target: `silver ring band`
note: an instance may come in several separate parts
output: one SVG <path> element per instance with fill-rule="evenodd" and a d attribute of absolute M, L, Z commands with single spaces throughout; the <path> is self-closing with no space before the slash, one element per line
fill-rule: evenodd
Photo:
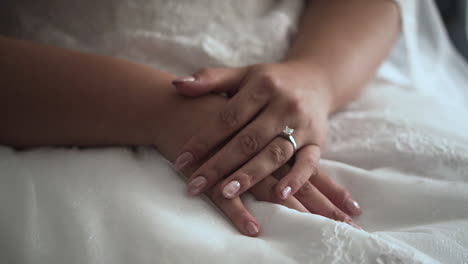
<path fill-rule="evenodd" d="M 292 135 L 294 131 L 294 129 L 290 128 L 287 125 L 279 135 L 280 136 L 286 139 L 292 144 L 293 148 L 293 153 L 295 153 L 297 148 L 297 144 L 293 136 Z"/>

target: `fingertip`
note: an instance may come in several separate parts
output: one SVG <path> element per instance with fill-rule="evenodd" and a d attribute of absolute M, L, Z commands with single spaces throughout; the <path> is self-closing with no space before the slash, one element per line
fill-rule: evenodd
<path fill-rule="evenodd" d="M 243 233 L 248 236 L 253 237 L 257 237 L 260 233 L 261 232 L 259 224 L 253 221 L 249 221 L 245 224 L 244 228 Z"/>
<path fill-rule="evenodd" d="M 177 92 L 185 96 L 193 97 L 202 95 L 204 91 L 203 91 L 198 88 L 193 84 L 182 83 L 180 84 L 174 84 L 174 81 L 173 84 Z"/>
<path fill-rule="evenodd" d="M 282 189 L 280 196 L 281 199 L 283 200 L 287 200 L 291 194 L 292 188 L 290 186 L 286 186 L 286 187 Z"/>
<path fill-rule="evenodd" d="M 206 89 L 202 89 L 205 88 L 200 86 L 200 80 L 199 80 L 193 76 L 188 76 L 186 77 L 177 78 L 171 82 L 172 84 L 175 88 L 177 92 L 183 95 L 188 96 L 199 96 L 205 93 L 206 93 Z"/>
<path fill-rule="evenodd" d="M 231 220 L 241 234 L 251 237 L 256 237 L 260 235 L 262 231 L 260 225 L 257 221 L 254 216 L 253 216 L 247 211 L 243 213 L 238 214 L 233 217 L 231 217 Z"/>
<path fill-rule="evenodd" d="M 199 194 L 208 187 L 208 179 L 203 175 L 197 175 L 189 178 L 187 189 L 187 194 L 190 196 L 194 196 Z"/>
<path fill-rule="evenodd" d="M 282 200 L 286 200 L 288 198 L 292 191 L 291 187 L 282 181 L 281 180 L 277 183 L 275 193 L 278 198 Z"/>
<path fill-rule="evenodd" d="M 174 163 L 175 168 L 180 171 L 184 169 L 190 165 L 194 162 L 194 155 L 190 152 L 186 151 L 182 153 L 176 158 L 176 159 Z"/>
<path fill-rule="evenodd" d="M 173 85 L 178 85 L 186 83 L 191 83 L 197 80 L 196 79 L 194 76 L 186 76 L 184 77 L 180 77 L 176 79 L 175 78 L 172 82 Z"/>
<path fill-rule="evenodd" d="M 362 210 L 358 202 L 352 199 L 353 198 L 347 198 L 345 202 L 345 206 L 347 213 L 354 216 L 358 216 L 362 214 Z"/>
<path fill-rule="evenodd" d="M 235 180 L 228 182 L 223 188 L 222 191 L 223 196 L 227 199 L 233 199 L 237 197 L 238 197 L 241 185 L 239 181 Z"/>

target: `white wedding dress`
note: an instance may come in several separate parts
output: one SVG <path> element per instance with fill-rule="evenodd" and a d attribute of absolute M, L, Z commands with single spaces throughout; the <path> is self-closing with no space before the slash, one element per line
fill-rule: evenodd
<path fill-rule="evenodd" d="M 368 263 L 468 263 L 468 68 L 450 45 L 433 3 L 428 0 L 400 0 L 399 4 L 402 15 L 402 37 L 391 55 L 361 98 L 331 119 L 327 146 L 323 154 L 322 169 L 348 189 L 362 206 L 364 214 L 355 220 L 365 230 L 359 230 L 320 216 L 300 213 L 278 205 L 256 201 L 250 196 L 244 197 L 247 205 L 263 226 L 263 234 L 258 238 L 243 237 L 207 200 L 185 197 L 185 182 L 155 150 L 142 148 L 135 152 L 122 148 L 88 149 L 42 148 L 21 152 L 0 145 L 0 263 Z M 222 65 L 233 66 L 281 60 L 295 31 L 303 2 L 298 0 L 194 0 L 166 1 L 162 0 L 126 1 L 56 0 L 3 2 L 9 11 L 9 23 L 18 27 L 8 32 L 15 36 L 81 50 L 121 57 L 147 64 L 177 74 L 188 74 L 201 67 Z"/>

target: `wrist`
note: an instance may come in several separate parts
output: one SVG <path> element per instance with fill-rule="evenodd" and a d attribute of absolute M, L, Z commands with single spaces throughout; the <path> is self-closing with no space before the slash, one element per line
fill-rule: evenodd
<path fill-rule="evenodd" d="M 153 132 L 156 135 L 154 143 L 160 153 L 166 157 L 170 161 L 174 161 L 185 143 L 201 128 L 206 120 L 213 119 L 221 108 L 225 105 L 227 99 L 221 96 L 211 94 L 195 98 L 184 97 L 177 93 L 171 85 L 169 95 L 162 106 L 161 124 L 158 131 Z"/>
<path fill-rule="evenodd" d="M 314 62 L 310 60 L 304 59 L 288 59 L 282 63 L 294 68 L 296 73 L 303 76 L 307 79 L 306 84 L 309 89 L 313 89 L 317 94 L 316 98 L 320 98 L 320 104 L 323 108 L 323 112 L 327 117 L 336 111 L 335 97 L 332 86 L 332 81 L 330 76 L 324 68 Z"/>
<path fill-rule="evenodd" d="M 170 101 L 174 95 L 171 88 L 170 82 L 173 77 L 166 73 L 161 72 L 147 66 L 137 64 L 127 63 L 129 66 L 123 69 L 122 75 L 127 76 L 121 79 L 120 85 L 126 88 L 121 92 L 116 91 L 113 96 L 122 98 L 113 105 L 116 121 L 118 125 L 114 131 L 116 140 L 121 140 L 124 145 L 154 145 L 158 140 L 159 131 L 163 130 L 167 116 L 172 112 Z"/>

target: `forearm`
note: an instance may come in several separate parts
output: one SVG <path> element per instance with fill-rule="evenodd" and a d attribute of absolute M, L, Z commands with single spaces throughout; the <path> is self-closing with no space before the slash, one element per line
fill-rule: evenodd
<path fill-rule="evenodd" d="M 0 37 L 0 144 L 19 146 L 60 145 L 138 145 L 156 143 L 156 131 L 160 130 L 168 113 L 170 102 L 178 97 L 170 86 L 172 76 L 145 66 L 122 60 L 40 45 L 33 43 L 3 38 Z"/>
<path fill-rule="evenodd" d="M 330 104 L 330 112 L 335 112 L 354 99 L 374 75 L 378 67 L 389 53 L 397 38 L 399 31 L 399 11 L 397 5 L 390 0 L 350 0 L 346 1 L 334 0 L 309 0 L 303 16 L 299 32 L 296 39 L 285 61 L 303 64 L 319 71 L 324 78 L 323 83 L 328 92 Z"/>

